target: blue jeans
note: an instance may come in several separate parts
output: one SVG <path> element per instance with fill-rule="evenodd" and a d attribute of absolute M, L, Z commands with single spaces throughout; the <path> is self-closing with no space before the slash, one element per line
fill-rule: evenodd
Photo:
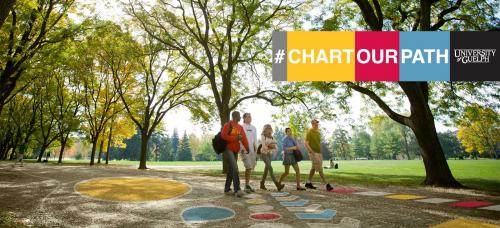
<path fill-rule="evenodd" d="M 241 190 L 240 187 L 239 173 L 237 163 L 237 155 L 233 152 L 230 150 L 226 148 L 224 152 L 224 156 L 227 157 L 228 167 L 225 185 L 224 192 L 230 192 L 231 182 L 233 182 L 234 191 L 236 192 Z"/>

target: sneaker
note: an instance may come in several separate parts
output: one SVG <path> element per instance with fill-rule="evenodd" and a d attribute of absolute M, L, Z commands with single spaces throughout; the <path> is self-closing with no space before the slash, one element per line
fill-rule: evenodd
<path fill-rule="evenodd" d="M 305 191 L 306 189 L 302 187 L 297 187 L 296 189 L 299 191 Z"/>
<path fill-rule="evenodd" d="M 263 190 L 267 190 L 267 188 L 266 188 L 264 183 L 261 182 L 260 185 L 260 189 Z"/>
<path fill-rule="evenodd" d="M 251 185 L 246 185 L 245 187 L 245 191 L 246 193 L 250 193 L 255 192 L 250 186 Z"/>
<path fill-rule="evenodd" d="M 236 192 L 235 195 L 235 196 L 240 197 L 242 197 L 246 194 L 242 191 L 240 190 Z"/>
<path fill-rule="evenodd" d="M 282 192 L 280 191 L 286 186 L 283 184 L 279 184 L 279 186 L 277 186 L 277 188 L 278 192 Z"/>
<path fill-rule="evenodd" d="M 313 186 L 312 183 L 307 183 L 306 182 L 305 187 L 311 189 L 315 189 L 317 188 Z"/>
<path fill-rule="evenodd" d="M 328 183 L 326 186 L 326 190 L 329 191 L 333 190 L 334 188 Z"/>

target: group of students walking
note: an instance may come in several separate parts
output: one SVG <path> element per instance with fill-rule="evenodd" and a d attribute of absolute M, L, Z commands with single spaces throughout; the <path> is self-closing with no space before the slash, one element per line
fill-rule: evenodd
<path fill-rule="evenodd" d="M 296 190 L 316 189 L 312 183 L 312 178 L 317 170 L 327 191 L 334 189 L 331 185 L 325 181 L 322 164 L 323 160 L 321 152 L 321 145 L 319 128 L 319 121 L 315 120 L 311 121 L 312 127 L 308 130 L 305 141 L 305 145 L 312 163 L 312 167 L 310 171 L 309 176 L 304 189 L 300 183 L 300 170 L 293 151 L 299 149 L 295 139 L 290 128 L 285 129 L 286 136 L 282 142 L 284 152 L 283 161 L 285 168 L 285 172 L 277 179 L 274 174 L 271 162 L 272 155 L 277 152 L 278 147 L 278 143 L 273 137 L 273 130 L 270 124 L 265 124 L 261 133 L 260 144 L 258 146 L 257 135 L 257 129 L 251 124 L 252 118 L 250 113 L 243 114 L 243 125 L 240 125 L 241 116 L 238 111 L 234 111 L 231 115 L 232 119 L 224 125 L 221 131 L 221 138 L 227 142 L 226 147 L 223 153 L 228 163 L 228 167 L 224 191 L 225 194 L 234 194 L 239 197 L 243 196 L 245 193 L 241 190 L 237 162 L 239 153 L 241 154 L 245 169 L 245 185 L 244 192 L 248 193 L 255 192 L 250 184 L 250 180 L 251 174 L 256 165 L 257 156 L 259 155 L 265 166 L 263 175 L 260 181 L 260 190 L 267 190 L 265 182 L 269 174 L 279 192 L 284 188 L 283 180 L 289 173 L 290 166 L 294 168 L 296 179 Z M 233 184 L 234 192 L 231 188 L 231 184 Z"/>

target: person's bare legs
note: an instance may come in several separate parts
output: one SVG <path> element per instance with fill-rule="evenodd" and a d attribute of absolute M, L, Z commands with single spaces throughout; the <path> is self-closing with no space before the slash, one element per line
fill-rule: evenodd
<path fill-rule="evenodd" d="M 327 181 L 326 183 L 323 171 L 318 171 L 322 181 L 323 186 L 324 185 L 326 185 Z"/>
<path fill-rule="evenodd" d="M 251 175 L 252 169 L 246 169 L 245 172 L 245 183 L 247 187 L 249 184 L 250 179 Z"/>
<path fill-rule="evenodd" d="M 308 179 L 309 184 L 310 183 L 312 183 L 312 179 L 315 173 L 315 169 L 313 168 L 311 168 Z"/>
<path fill-rule="evenodd" d="M 296 181 L 297 185 L 297 188 L 300 188 L 300 170 L 298 164 L 293 164 L 292 166 L 295 172 Z"/>
<path fill-rule="evenodd" d="M 290 167 L 289 165 L 285 165 L 285 172 L 280 176 L 279 183 L 281 184 L 284 179 L 289 173 L 289 167 Z"/>

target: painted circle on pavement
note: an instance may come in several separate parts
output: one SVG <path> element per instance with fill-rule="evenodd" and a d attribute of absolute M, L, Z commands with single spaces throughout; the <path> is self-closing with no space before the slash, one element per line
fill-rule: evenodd
<path fill-rule="evenodd" d="M 252 199 L 246 200 L 246 203 L 251 204 L 263 204 L 267 202 L 266 200 L 259 198 L 254 198 L 256 199 Z"/>
<path fill-rule="evenodd" d="M 253 212 L 265 212 L 273 210 L 273 206 L 269 205 L 255 205 L 253 206 L 249 206 L 248 209 Z"/>
<path fill-rule="evenodd" d="M 251 199 L 259 198 L 263 197 L 262 196 L 258 194 L 252 194 L 254 193 L 251 194 L 247 194 L 243 196 L 243 197 Z"/>
<path fill-rule="evenodd" d="M 138 202 L 160 200 L 168 199 L 180 196 L 185 194 L 191 190 L 189 185 L 178 181 L 156 178 L 146 178 L 124 177 L 119 178 L 107 178 L 91 179 L 77 183 L 74 188 L 80 194 L 90 197 L 105 200 L 115 201 Z"/>
<path fill-rule="evenodd" d="M 194 223 L 201 222 L 205 222 L 225 220 L 233 218 L 235 216 L 235 212 L 228 208 L 223 207 L 207 206 L 203 206 L 199 207 L 195 207 L 189 208 L 183 211 L 181 216 L 184 221 Z"/>
<path fill-rule="evenodd" d="M 277 213 L 271 212 L 266 212 L 262 213 L 254 213 L 249 216 L 251 219 L 261 221 L 275 221 L 281 219 L 281 215 Z"/>
<path fill-rule="evenodd" d="M 250 226 L 249 228 L 293 228 L 293 226 L 287 224 L 279 223 L 269 223 L 265 222 L 263 223 L 258 223 Z"/>

